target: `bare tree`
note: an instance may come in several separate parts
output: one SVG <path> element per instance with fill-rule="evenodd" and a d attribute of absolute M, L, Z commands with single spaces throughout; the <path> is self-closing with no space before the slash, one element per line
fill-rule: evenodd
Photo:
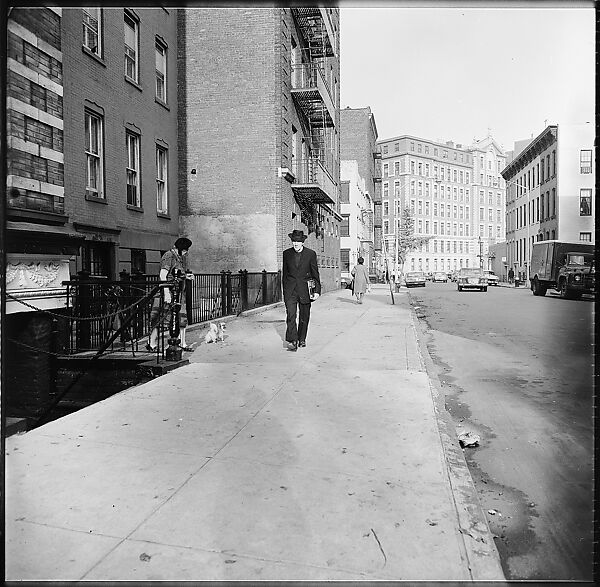
<path fill-rule="evenodd" d="M 408 254 L 413 251 L 417 250 L 430 240 L 433 236 L 422 236 L 414 234 L 414 226 L 415 222 L 413 214 L 410 208 L 406 207 L 402 209 L 401 222 L 396 234 L 396 241 L 394 249 L 390 252 L 395 256 L 397 250 L 399 271 L 403 274 L 405 260 Z"/>

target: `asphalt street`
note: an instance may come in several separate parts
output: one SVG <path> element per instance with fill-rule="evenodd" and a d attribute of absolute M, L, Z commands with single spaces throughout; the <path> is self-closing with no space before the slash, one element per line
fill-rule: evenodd
<path fill-rule="evenodd" d="M 533 296 L 528 289 L 490 287 L 486 293 L 476 291 L 458 292 L 455 283 L 428 283 L 425 288 L 412 288 L 409 294 L 444 391 L 446 404 L 458 430 L 468 430 L 481 436 L 479 447 L 465 449 L 465 456 L 498 547 L 506 579 L 555 580 L 592 580 L 593 483 L 593 304 L 591 300 L 563 300 L 549 292 L 545 298 Z"/>

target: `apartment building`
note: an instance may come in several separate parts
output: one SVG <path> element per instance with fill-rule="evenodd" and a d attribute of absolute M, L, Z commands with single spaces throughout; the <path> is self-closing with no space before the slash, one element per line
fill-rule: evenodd
<path fill-rule="evenodd" d="M 537 241 L 556 239 L 571 242 L 595 242 L 594 223 L 595 214 L 594 203 L 595 172 L 593 159 L 595 134 L 593 123 L 549 125 L 536 137 L 524 145 L 515 145 L 515 154 L 501 174 L 506 181 L 506 221 L 507 263 L 523 281 L 527 279 L 532 244 Z"/>
<path fill-rule="evenodd" d="M 375 274 L 375 260 L 373 242 L 373 201 L 366 188 L 366 182 L 359 172 L 359 166 L 357 160 L 341 160 L 341 185 L 340 196 L 342 221 L 340 228 L 340 243 L 341 277 L 349 278 L 352 269 L 357 263 L 359 257 L 364 258 L 364 264 L 368 269 L 370 274 Z"/>
<path fill-rule="evenodd" d="M 490 135 L 466 148 L 451 141 L 439 142 L 408 135 L 403 135 L 380 141 L 382 173 L 382 236 L 388 251 L 394 251 L 395 239 L 402 221 L 402 209 L 409 208 L 414 218 L 415 234 L 431 237 L 420 249 L 409 253 L 404 263 L 404 271 L 419 270 L 428 272 L 457 270 L 462 267 L 489 266 L 490 246 L 503 239 L 504 215 L 503 187 L 499 173 L 504 165 L 505 155 Z"/>
<path fill-rule="evenodd" d="M 379 161 L 381 155 L 377 145 L 378 134 L 374 116 L 369 107 L 361 108 L 346 107 L 340 111 L 341 139 L 341 164 L 342 198 L 341 211 L 343 219 L 341 228 L 340 255 L 343 275 L 350 270 L 358 257 L 362 255 L 371 275 L 381 275 L 384 270 L 381 258 L 381 200 L 376 196 L 380 193 L 381 181 Z M 376 227 L 376 214 L 379 222 Z"/>
<path fill-rule="evenodd" d="M 179 12 L 179 73 L 180 153 L 179 194 L 182 231 L 190 237 L 201 254 L 190 256 L 192 270 L 199 272 L 246 269 L 253 271 L 280 269 L 283 250 L 291 245 L 288 235 L 293 229 L 302 229 L 310 236 L 305 244 L 316 251 L 324 290 L 338 287 L 340 270 L 339 247 L 339 148 L 339 10 L 314 7 L 297 8 L 186 9 Z"/>
<path fill-rule="evenodd" d="M 157 274 L 161 253 L 169 249 L 180 231 L 176 188 L 177 144 L 176 11 L 163 9 L 16 7 L 7 10 L 6 156 L 6 276 L 7 305 L 6 335 L 11 341 L 10 369 L 31 374 L 28 382 L 21 385 L 21 396 L 27 403 L 29 394 L 42 394 L 50 379 L 45 374 L 51 356 L 45 353 L 51 343 L 52 318 L 35 308 L 59 312 L 65 308 L 65 288 L 62 283 L 81 273 L 115 280 L 121 271 Z"/>

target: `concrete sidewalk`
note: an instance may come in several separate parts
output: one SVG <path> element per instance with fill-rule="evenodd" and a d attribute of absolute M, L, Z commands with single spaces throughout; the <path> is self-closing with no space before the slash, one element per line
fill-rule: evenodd
<path fill-rule="evenodd" d="M 498 555 L 442 400 L 427 374 L 406 292 L 397 293 L 392 306 L 388 286 L 375 286 L 362 305 L 354 304 L 349 289 L 325 294 L 314 304 L 306 347 L 295 353 L 284 350 L 285 311 L 281 304 L 228 322 L 225 342 L 197 346 L 189 365 L 30 432 L 6 439 L 6 580 L 34 580 L 504 580 Z M 195 330 L 188 341 L 200 340 L 205 331 Z"/>

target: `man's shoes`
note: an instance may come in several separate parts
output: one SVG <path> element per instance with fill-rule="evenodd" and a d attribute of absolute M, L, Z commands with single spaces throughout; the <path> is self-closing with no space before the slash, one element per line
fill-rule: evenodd
<path fill-rule="evenodd" d="M 151 344 L 146 344 L 145 350 L 148 352 L 155 353 L 157 349 L 157 347 L 153 347 L 149 345 Z"/>
<path fill-rule="evenodd" d="M 291 341 L 293 342 L 288 342 L 288 349 L 286 350 L 294 352 L 297 351 L 298 346 L 298 342 L 296 341 Z"/>
<path fill-rule="evenodd" d="M 304 341 L 298 341 L 298 347 L 306 347 L 306 342 Z"/>
<path fill-rule="evenodd" d="M 192 347 L 186 346 L 180 346 L 181 350 L 184 351 L 189 352 L 193 352 L 194 349 Z"/>

